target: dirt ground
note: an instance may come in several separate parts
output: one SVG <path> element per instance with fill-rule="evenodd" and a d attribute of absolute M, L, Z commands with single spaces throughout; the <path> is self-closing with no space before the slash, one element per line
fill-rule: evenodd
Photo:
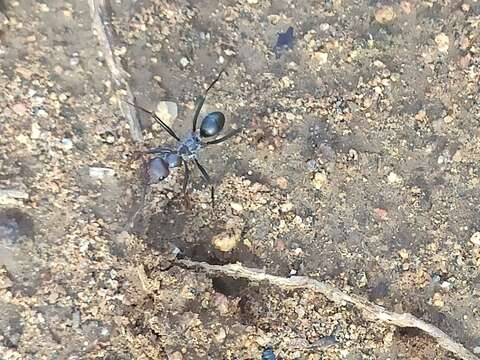
<path fill-rule="evenodd" d="M 226 128 L 243 128 L 242 133 L 224 143 L 204 149 L 199 156 L 216 184 L 216 206 L 212 213 L 209 190 L 195 170 L 189 210 L 182 194 L 183 170 L 176 170 L 163 182 L 148 189 L 145 207 L 137 212 L 142 198 L 142 162 L 132 160 L 133 151 L 172 143 L 167 134 L 142 113 L 143 143 L 134 143 L 118 104 L 124 94 L 113 82 L 91 20 L 88 1 L 7 1 L 0 34 L 0 358 L 12 359 L 260 359 L 263 347 L 270 344 L 279 359 L 454 359 L 427 336 L 413 329 L 402 329 L 368 321 L 350 305 L 340 306 L 307 291 L 284 291 L 269 285 L 212 276 L 170 265 L 176 247 L 186 258 L 217 264 L 237 262 L 283 276 L 298 274 L 323 280 L 398 312 L 408 312 L 439 327 L 473 352 L 480 353 L 480 105 L 478 100 L 480 63 L 480 3 L 476 1 L 402 1 L 300 0 L 111 1 L 110 8 L 115 36 L 114 50 L 129 76 L 128 81 L 138 103 L 151 110 L 165 99 L 178 104 L 178 117 L 169 123 L 182 136 L 190 130 L 196 98 L 224 67 L 226 71 L 209 95 L 202 113 L 218 110 L 226 113 Z M 294 27 L 294 46 L 277 57 L 273 49 L 279 33 Z M 221 251 L 214 239 L 235 238 L 231 251 Z"/>

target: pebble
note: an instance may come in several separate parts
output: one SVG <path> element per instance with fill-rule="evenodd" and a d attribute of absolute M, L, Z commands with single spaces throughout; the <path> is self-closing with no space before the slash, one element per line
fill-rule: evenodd
<path fill-rule="evenodd" d="M 435 43 L 436 41 L 438 51 L 443 53 L 447 53 L 449 48 L 449 39 L 447 35 L 443 33 L 439 33 L 435 38 Z"/>
<path fill-rule="evenodd" d="M 410 14 L 412 10 L 412 6 L 410 2 L 406 1 L 402 1 L 400 4 L 400 6 L 403 12 L 408 15 L 409 14 Z"/>
<path fill-rule="evenodd" d="M 43 118 L 47 118 L 48 116 L 48 112 L 43 109 L 38 109 L 35 114 L 37 116 Z"/>
<path fill-rule="evenodd" d="M 24 190 L 19 188 L 0 188 L 0 203 L 7 200 L 8 199 L 28 199 L 29 197 L 28 193 Z"/>
<path fill-rule="evenodd" d="M 408 259 L 409 255 L 408 251 L 405 249 L 401 249 L 399 252 L 399 256 L 403 259 L 405 260 Z"/>
<path fill-rule="evenodd" d="M 312 182 L 313 186 L 317 189 L 320 189 L 325 186 L 327 182 L 327 178 L 325 174 L 321 173 L 316 173 Z"/>
<path fill-rule="evenodd" d="M 386 209 L 380 208 L 375 208 L 373 209 L 375 217 L 381 220 L 386 220 L 388 217 L 388 211 Z"/>
<path fill-rule="evenodd" d="M 219 343 L 223 343 L 225 341 L 226 337 L 226 332 L 224 328 L 222 327 L 220 327 L 215 335 L 215 340 Z"/>
<path fill-rule="evenodd" d="M 71 150 L 73 147 L 73 143 L 71 139 L 67 138 L 63 138 L 61 141 L 62 147 L 66 150 Z"/>
<path fill-rule="evenodd" d="M 181 352 L 177 351 L 178 352 L 173 353 L 169 355 L 168 354 L 168 359 L 171 360 L 182 360 L 183 358 L 183 356 Z"/>
<path fill-rule="evenodd" d="M 177 118 L 178 114 L 178 108 L 176 103 L 175 102 L 165 101 L 161 101 L 157 104 L 156 111 L 156 115 L 165 122 L 169 125 L 171 125 L 173 121 Z"/>
<path fill-rule="evenodd" d="M 435 293 L 433 296 L 433 302 L 432 300 L 433 305 L 440 308 L 444 307 L 445 304 L 442 295 L 439 293 Z"/>
<path fill-rule="evenodd" d="M 17 103 L 12 106 L 12 110 L 18 115 L 24 115 L 26 113 L 27 109 L 25 105 L 21 103 Z"/>
<path fill-rule="evenodd" d="M 326 64 L 328 60 L 328 53 L 322 52 L 315 52 L 312 57 L 314 61 L 321 65 Z"/>
<path fill-rule="evenodd" d="M 0 270 L 0 289 L 7 289 L 13 286 L 13 283 L 8 276 L 6 270 L 3 270 L 1 267 Z"/>
<path fill-rule="evenodd" d="M 308 171 L 315 171 L 317 168 L 317 164 L 316 160 L 312 159 L 311 159 L 307 161 L 307 167 Z"/>
<path fill-rule="evenodd" d="M 31 139 L 39 139 L 41 136 L 41 130 L 39 124 L 35 122 L 34 121 L 31 125 L 31 133 L 30 135 Z"/>
<path fill-rule="evenodd" d="M 240 239 L 241 231 L 239 230 L 235 230 L 231 231 L 226 231 L 217 235 L 212 238 L 212 244 L 219 250 L 223 252 L 229 252 L 235 248 Z"/>
<path fill-rule="evenodd" d="M 276 180 L 276 184 L 279 188 L 284 190 L 288 188 L 288 180 L 284 177 L 278 177 Z"/>
<path fill-rule="evenodd" d="M 243 208 L 242 204 L 235 202 L 231 202 L 230 205 L 234 211 L 238 212 L 242 212 L 244 208 Z"/>
<path fill-rule="evenodd" d="M 214 296 L 214 302 L 215 306 L 221 315 L 225 315 L 229 313 L 229 307 L 228 298 L 223 294 L 219 293 L 215 293 Z"/>
<path fill-rule="evenodd" d="M 183 67 L 185 67 L 189 65 L 189 61 L 186 57 L 182 57 L 180 60 L 180 65 Z"/>
<path fill-rule="evenodd" d="M 395 17 L 395 13 L 392 7 L 390 6 L 382 6 L 375 11 L 375 20 L 381 24 L 385 24 L 392 21 Z"/>
<path fill-rule="evenodd" d="M 79 311 L 75 311 L 72 315 L 72 327 L 75 328 L 79 328 L 80 326 L 81 320 L 81 316 Z"/>
<path fill-rule="evenodd" d="M 115 174 L 115 170 L 111 169 L 112 168 L 96 167 L 89 167 L 89 175 L 94 178 L 102 179 L 106 177 L 113 177 Z"/>
<path fill-rule="evenodd" d="M 470 237 L 470 241 L 475 245 L 480 246 L 480 232 L 476 232 Z"/>
<path fill-rule="evenodd" d="M 403 180 L 402 179 L 399 175 L 393 172 L 390 172 L 387 178 L 387 181 L 391 184 L 398 184 L 402 183 Z"/>
<path fill-rule="evenodd" d="M 289 203 L 285 203 L 280 206 L 281 213 L 282 212 L 286 213 L 292 211 L 294 206 L 292 203 L 288 202 Z"/>
<path fill-rule="evenodd" d="M 24 78 L 28 80 L 32 77 L 32 71 L 24 67 L 18 67 L 14 70 Z"/>

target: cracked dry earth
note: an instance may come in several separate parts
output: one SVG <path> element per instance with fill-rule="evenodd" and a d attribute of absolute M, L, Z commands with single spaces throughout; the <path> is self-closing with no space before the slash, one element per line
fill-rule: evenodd
<path fill-rule="evenodd" d="M 212 214 L 208 192 L 195 172 L 191 210 L 185 207 L 182 194 L 182 171 L 175 171 L 166 181 L 148 190 L 145 207 L 134 216 L 142 199 L 142 163 L 132 161 L 132 153 L 144 146 L 157 146 L 169 142 L 167 135 L 142 114 L 144 144 L 134 144 L 118 105 L 124 94 L 114 86 L 92 26 L 87 1 L 8 1 L 0 30 L 0 358 L 12 359 L 260 359 L 263 346 L 270 344 L 280 359 L 450 359 L 455 358 L 418 331 L 369 322 L 351 306 L 337 305 L 307 291 L 284 291 L 266 284 L 210 276 L 170 265 L 175 246 L 188 258 L 215 264 L 238 262 L 284 276 L 295 273 L 323 280 L 398 312 L 408 312 L 439 327 L 473 352 L 480 352 L 480 190 L 480 133 L 478 93 L 480 4 L 475 1 L 403 1 L 399 2 L 335 1 L 112 1 L 109 8 L 115 36 L 114 51 L 130 75 L 129 82 L 138 103 L 152 110 L 163 99 L 177 103 L 180 115 L 170 123 L 182 135 L 190 129 L 195 100 L 223 67 L 228 69 L 208 98 L 203 112 L 221 110 L 227 115 L 227 127 L 242 127 L 245 131 L 226 143 L 204 150 L 200 156 L 216 183 L 217 205 Z M 278 34 L 290 26 L 294 27 L 295 45 L 277 59 L 273 50 Z"/>

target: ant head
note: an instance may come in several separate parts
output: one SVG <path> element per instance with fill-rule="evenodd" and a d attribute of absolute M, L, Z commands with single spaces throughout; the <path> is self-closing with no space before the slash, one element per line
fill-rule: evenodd
<path fill-rule="evenodd" d="M 202 120 L 200 128 L 200 137 L 209 137 L 217 135 L 223 128 L 225 123 L 225 117 L 223 113 L 219 112 L 213 112 L 209 114 Z"/>

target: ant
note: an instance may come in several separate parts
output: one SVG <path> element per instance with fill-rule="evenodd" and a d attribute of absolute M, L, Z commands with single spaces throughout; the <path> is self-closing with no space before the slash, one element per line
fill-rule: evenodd
<path fill-rule="evenodd" d="M 206 98 L 209 91 L 220 78 L 224 71 L 223 69 L 205 91 L 204 95 L 199 98 L 193 119 L 192 130 L 183 140 L 163 121 L 153 112 L 146 109 L 138 105 L 127 102 L 128 104 L 137 108 L 150 115 L 172 138 L 176 140 L 178 144 L 176 148 L 162 147 L 150 148 L 140 153 L 156 155 L 150 158 L 146 164 L 146 174 L 148 181 L 148 186 L 160 182 L 169 176 L 171 168 L 176 168 L 183 164 L 184 170 L 183 193 L 188 204 L 187 187 L 190 176 L 190 172 L 189 163 L 194 162 L 200 171 L 201 175 L 205 182 L 211 186 L 211 201 L 213 209 L 215 197 L 214 192 L 214 187 L 210 177 L 205 169 L 199 162 L 197 158 L 199 151 L 203 148 L 212 145 L 221 143 L 239 133 L 242 129 L 236 129 L 231 131 L 224 136 L 211 140 L 205 140 L 219 134 L 223 128 L 225 123 L 225 117 L 223 113 L 218 111 L 209 113 L 201 122 L 199 129 L 197 131 L 197 120 Z"/>

